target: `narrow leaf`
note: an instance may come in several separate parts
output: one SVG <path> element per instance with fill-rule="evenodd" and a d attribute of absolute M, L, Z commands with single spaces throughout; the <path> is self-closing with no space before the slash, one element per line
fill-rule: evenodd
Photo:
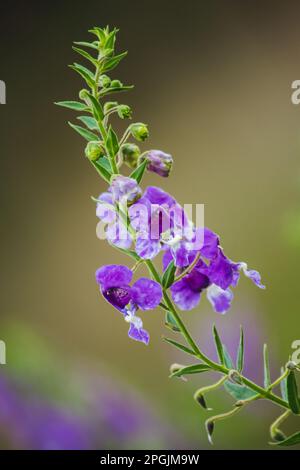
<path fill-rule="evenodd" d="M 116 134 L 113 130 L 112 127 L 110 127 L 107 135 L 106 144 L 107 149 L 110 157 L 113 159 L 118 152 L 119 148 L 118 138 Z"/>
<path fill-rule="evenodd" d="M 104 167 L 99 164 L 98 161 L 93 162 L 92 160 L 91 162 L 92 164 L 103 179 L 108 183 L 110 183 L 111 173 L 107 171 Z"/>
<path fill-rule="evenodd" d="M 169 264 L 163 275 L 162 280 L 162 284 L 165 289 L 169 288 L 172 284 L 173 284 L 175 275 L 176 267 L 174 264 L 174 260 L 172 260 Z"/>
<path fill-rule="evenodd" d="M 173 331 L 180 332 L 180 328 L 178 326 L 176 321 L 171 312 L 167 311 L 166 314 L 165 321 L 165 325 Z"/>
<path fill-rule="evenodd" d="M 180 377 L 185 375 L 196 374 L 204 372 L 211 370 L 212 369 L 208 366 L 204 364 L 195 364 L 197 365 L 192 365 L 184 367 L 171 374 L 170 377 Z"/>
<path fill-rule="evenodd" d="M 75 65 L 70 65 L 70 69 L 71 68 L 81 75 L 81 76 L 86 82 L 89 86 L 91 89 L 95 85 L 94 76 L 92 72 L 90 71 L 85 67 L 78 64 L 73 64 Z"/>
<path fill-rule="evenodd" d="M 102 120 L 104 116 L 104 113 L 101 105 L 99 101 L 90 93 L 87 94 L 89 100 L 91 101 L 91 104 L 93 111 L 94 116 L 97 121 Z"/>
<path fill-rule="evenodd" d="M 223 346 L 219 335 L 215 325 L 213 327 L 213 335 L 216 348 L 220 364 L 224 364 L 224 355 Z"/>
<path fill-rule="evenodd" d="M 195 355 L 194 351 L 183 345 L 182 344 L 175 341 L 169 338 L 163 337 L 164 340 L 168 343 L 176 347 L 182 351 L 188 354 L 195 356 Z"/>
<path fill-rule="evenodd" d="M 244 363 L 244 336 L 243 329 L 244 328 L 240 327 L 240 337 L 237 355 L 236 367 L 238 371 L 238 372 L 242 372 Z"/>
<path fill-rule="evenodd" d="M 80 126 L 75 125 L 70 122 L 67 123 L 77 132 L 88 141 L 96 141 L 98 140 L 98 136 L 90 131 Z"/>
<path fill-rule="evenodd" d="M 98 46 L 96 41 L 92 43 L 81 41 L 74 41 L 74 44 L 85 47 L 91 48 L 97 50 L 98 50 Z"/>
<path fill-rule="evenodd" d="M 104 64 L 103 71 L 104 72 L 111 70 L 113 70 L 127 54 L 127 51 L 124 52 L 106 60 Z"/>
<path fill-rule="evenodd" d="M 87 52 L 84 50 L 80 48 L 73 46 L 73 50 L 88 60 L 96 67 L 98 66 L 98 64 L 97 60 L 93 57 Z"/>
<path fill-rule="evenodd" d="M 234 370 L 234 365 L 230 355 L 225 345 L 223 343 L 223 345 L 224 363 L 227 368 L 232 370 L 233 368 Z"/>
<path fill-rule="evenodd" d="M 284 378 L 280 383 L 280 387 L 282 398 L 286 401 L 288 401 L 287 388 L 287 378 Z M 284 372 L 284 369 L 282 366 L 281 371 L 281 376 Z"/>
<path fill-rule="evenodd" d="M 229 381 L 226 381 L 224 385 L 225 390 L 238 401 L 239 400 L 243 400 L 248 399 L 253 397 L 258 394 L 246 386 L 244 385 L 240 385 L 233 383 Z"/>
<path fill-rule="evenodd" d="M 143 176 L 147 166 L 147 160 L 145 160 L 131 173 L 130 177 L 134 179 L 139 183 L 141 182 Z"/>
<path fill-rule="evenodd" d="M 90 109 L 84 104 L 80 102 L 74 101 L 62 101 L 60 102 L 55 102 L 56 105 L 68 108 L 73 110 L 80 111 L 86 111 Z"/>
<path fill-rule="evenodd" d="M 298 432 L 294 434 L 281 441 L 277 442 L 270 442 L 271 445 L 282 446 L 291 446 L 295 445 L 300 444 L 300 432 Z"/>
<path fill-rule="evenodd" d="M 118 92 L 124 92 L 130 90 L 135 87 L 132 85 L 128 86 L 122 86 L 105 88 L 101 90 L 100 95 L 100 96 L 104 96 L 110 94 Z"/>
<path fill-rule="evenodd" d="M 291 409 L 294 414 L 299 414 L 300 412 L 300 404 L 298 394 L 298 389 L 294 371 L 292 370 L 291 370 L 287 378 L 287 396 L 289 404 Z"/>
<path fill-rule="evenodd" d="M 263 354 L 264 366 L 264 386 L 266 389 L 270 387 L 271 383 L 270 371 L 269 364 L 269 357 L 267 344 L 264 344 Z"/>
<path fill-rule="evenodd" d="M 87 116 L 80 116 L 76 118 L 84 123 L 88 129 L 93 130 L 98 130 L 98 127 L 97 122 L 93 117 Z"/>

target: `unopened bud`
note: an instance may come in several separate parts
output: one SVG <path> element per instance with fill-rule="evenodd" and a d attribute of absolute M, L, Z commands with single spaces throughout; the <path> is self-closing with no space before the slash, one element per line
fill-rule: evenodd
<path fill-rule="evenodd" d="M 139 147 L 135 144 L 130 143 L 126 143 L 121 146 L 120 151 L 124 162 L 131 168 L 136 168 L 137 166 L 138 159 L 140 155 L 140 151 Z"/>
<path fill-rule="evenodd" d="M 214 421 L 210 420 L 207 420 L 205 424 L 206 430 L 207 430 L 208 438 L 209 441 L 211 445 L 213 444 L 212 437 L 211 437 L 213 433 L 214 429 Z"/>
<path fill-rule="evenodd" d="M 141 158 L 141 162 L 146 159 L 148 160 L 147 170 L 156 173 L 161 176 L 166 178 L 169 174 L 172 168 L 173 163 L 173 159 L 171 155 L 163 152 L 159 150 L 151 150 Z"/>
<path fill-rule="evenodd" d="M 104 104 L 104 111 L 105 113 L 118 106 L 118 102 L 114 101 L 109 101 Z"/>
<path fill-rule="evenodd" d="M 212 408 L 208 408 L 204 396 L 200 388 L 200 390 L 196 391 L 194 395 L 194 400 L 201 406 L 205 409 L 211 412 Z"/>
<path fill-rule="evenodd" d="M 127 105 L 119 105 L 117 111 L 120 118 L 123 119 L 127 118 L 130 119 L 132 115 L 132 111 L 130 107 Z"/>
<path fill-rule="evenodd" d="M 122 82 L 119 80 L 112 80 L 110 84 L 110 87 L 113 88 L 118 88 L 123 86 Z"/>
<path fill-rule="evenodd" d="M 84 89 L 83 89 L 81 90 L 80 90 L 79 94 L 79 98 L 84 101 L 86 101 L 88 98 L 88 90 Z"/>
<path fill-rule="evenodd" d="M 99 79 L 99 85 L 105 88 L 108 88 L 111 84 L 111 79 L 106 75 L 101 75 Z"/>
<path fill-rule="evenodd" d="M 136 140 L 140 141 L 144 141 L 149 135 L 149 131 L 147 125 L 143 123 L 135 123 L 130 127 L 131 133 Z"/>
<path fill-rule="evenodd" d="M 85 149 L 85 154 L 88 159 L 92 161 L 96 161 L 97 160 L 102 156 L 104 155 L 104 150 L 100 142 L 93 141 L 89 141 Z"/>

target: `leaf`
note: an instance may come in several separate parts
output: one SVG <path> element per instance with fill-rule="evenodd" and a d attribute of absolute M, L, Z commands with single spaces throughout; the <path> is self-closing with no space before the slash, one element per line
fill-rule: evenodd
<path fill-rule="evenodd" d="M 282 398 L 286 401 L 288 401 L 287 388 L 287 378 L 285 377 L 280 383 L 280 387 Z M 284 372 L 284 369 L 282 366 L 281 371 L 281 376 Z"/>
<path fill-rule="evenodd" d="M 80 102 L 74 101 L 62 101 L 60 102 L 56 102 L 53 104 L 60 106 L 68 108 L 73 110 L 80 111 L 86 111 L 90 109 L 84 104 Z"/>
<path fill-rule="evenodd" d="M 291 446 L 296 445 L 300 443 L 300 432 L 296 432 L 296 433 L 292 435 L 281 441 L 275 442 L 270 442 L 271 445 L 282 446 Z"/>
<path fill-rule="evenodd" d="M 289 404 L 291 409 L 294 414 L 299 414 L 300 412 L 300 404 L 298 394 L 298 389 L 294 371 L 292 370 L 291 370 L 287 378 L 287 396 Z"/>
<path fill-rule="evenodd" d="M 263 354 L 264 366 L 264 386 L 267 390 L 270 387 L 271 383 L 270 371 L 269 364 L 269 357 L 267 344 L 264 344 Z"/>
<path fill-rule="evenodd" d="M 219 359 L 220 364 L 224 364 L 224 354 L 223 345 L 215 325 L 213 327 L 213 335 L 216 348 Z"/>
<path fill-rule="evenodd" d="M 68 66 L 71 68 L 81 75 L 81 76 L 86 82 L 89 86 L 91 88 L 93 88 L 95 84 L 94 75 L 92 72 L 85 67 L 79 64 L 73 63 L 75 64 Z"/>
<path fill-rule="evenodd" d="M 163 275 L 162 280 L 162 286 L 166 289 L 170 287 L 173 284 L 175 275 L 176 267 L 174 264 L 174 260 L 172 260 L 169 264 Z"/>
<path fill-rule="evenodd" d="M 85 47 L 92 48 L 96 50 L 98 50 L 98 46 L 96 41 L 92 43 L 81 41 L 74 41 L 74 44 Z"/>
<path fill-rule="evenodd" d="M 194 351 L 183 345 L 182 344 L 175 341 L 169 338 L 163 337 L 164 340 L 168 343 L 176 347 L 182 351 L 186 353 L 194 356 L 196 355 Z"/>
<path fill-rule="evenodd" d="M 98 130 L 98 127 L 97 122 L 93 117 L 87 116 L 80 116 L 76 118 L 84 123 L 88 129 L 93 130 Z"/>
<path fill-rule="evenodd" d="M 223 343 L 223 345 L 224 363 L 227 368 L 231 370 L 233 370 L 234 369 L 234 365 L 229 353 L 225 345 Z"/>
<path fill-rule="evenodd" d="M 111 173 L 99 163 L 100 158 L 99 160 L 94 162 L 92 160 L 91 162 L 97 171 L 104 180 L 108 183 L 110 183 Z"/>
<path fill-rule="evenodd" d="M 165 319 L 165 325 L 173 331 L 180 332 L 180 328 L 178 326 L 176 321 L 171 312 L 167 311 Z"/>
<path fill-rule="evenodd" d="M 113 70 L 127 54 L 128 52 L 126 51 L 118 55 L 112 57 L 108 59 L 104 62 L 104 66 L 102 70 L 102 72 L 107 72 L 105 71 Z"/>
<path fill-rule="evenodd" d="M 197 365 L 192 365 L 184 367 L 171 374 L 170 377 L 180 377 L 185 375 L 196 374 L 208 371 L 212 370 L 211 369 L 210 367 L 204 364 L 195 364 Z"/>
<path fill-rule="evenodd" d="M 127 250 L 116 246 L 113 247 L 117 249 L 117 250 L 126 255 L 129 256 L 136 261 L 140 261 L 141 259 L 135 252 L 131 250 Z"/>
<path fill-rule="evenodd" d="M 240 327 L 240 337 L 237 355 L 236 366 L 238 372 L 242 372 L 244 363 L 244 336 L 243 329 L 244 328 Z"/>
<path fill-rule="evenodd" d="M 133 87 L 134 89 L 134 85 L 129 85 L 131 86 L 127 86 L 111 87 L 105 88 L 100 92 L 100 96 L 104 96 L 113 93 L 120 92 L 124 92 L 132 89 Z"/>
<path fill-rule="evenodd" d="M 97 160 L 97 164 L 98 163 L 109 172 L 112 174 L 112 171 L 109 159 L 106 157 L 101 157 Z"/>
<path fill-rule="evenodd" d="M 89 53 L 82 49 L 78 48 L 74 46 L 73 45 L 73 50 L 78 53 L 82 56 L 88 60 L 96 67 L 98 66 L 98 61 L 92 56 Z"/>
<path fill-rule="evenodd" d="M 106 38 L 105 45 L 106 49 L 113 49 L 115 45 L 116 35 L 119 30 L 116 28 L 114 28 L 114 30 L 110 32 Z"/>
<path fill-rule="evenodd" d="M 88 141 L 96 141 L 98 140 L 98 136 L 90 131 L 80 126 L 75 125 L 70 122 L 67 123 L 77 132 Z"/>
<path fill-rule="evenodd" d="M 102 107 L 100 103 L 91 93 L 87 93 L 88 98 L 91 102 L 91 104 L 94 116 L 97 121 L 102 120 L 104 116 L 104 113 Z"/>
<path fill-rule="evenodd" d="M 240 385 L 233 383 L 229 381 L 226 381 L 224 385 L 225 390 L 238 401 L 239 400 L 243 400 L 248 399 L 253 397 L 258 394 L 246 386 L 244 385 Z"/>
<path fill-rule="evenodd" d="M 89 32 L 97 36 L 98 39 L 104 43 L 106 39 L 106 37 L 105 33 L 102 28 L 96 27 L 95 27 L 91 29 L 90 28 Z"/>
<path fill-rule="evenodd" d="M 147 160 L 145 160 L 130 174 L 130 178 L 132 178 L 136 180 L 139 184 L 141 182 L 142 178 L 147 166 Z"/>
<path fill-rule="evenodd" d="M 107 135 L 106 144 L 107 150 L 111 158 L 114 158 L 117 153 L 118 153 L 119 149 L 118 137 L 117 136 L 113 130 L 111 126 L 110 127 Z"/>

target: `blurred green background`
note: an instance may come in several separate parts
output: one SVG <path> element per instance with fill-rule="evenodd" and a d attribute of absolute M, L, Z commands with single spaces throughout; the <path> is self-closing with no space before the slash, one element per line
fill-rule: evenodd
<path fill-rule="evenodd" d="M 83 365 L 93 368 L 93 374 L 104 367 L 106 378 L 114 378 L 137 392 L 171 430 L 179 434 L 153 442 L 146 432 L 143 442 L 120 442 L 117 437 L 111 447 L 191 447 L 208 448 L 203 423 L 206 416 L 192 400 L 193 390 L 202 382 L 194 378 L 186 384 L 168 379 L 169 363 L 185 359 L 160 341 L 164 330 L 162 313 L 152 312 L 143 317 L 151 334 L 151 342 L 148 348 L 127 338 L 126 324 L 100 296 L 94 280 L 94 271 L 103 264 L 128 261 L 96 237 L 95 207 L 89 196 L 98 194 L 106 188 L 83 156 L 84 143 L 65 123 L 74 118 L 74 113 L 52 106 L 55 100 L 76 99 L 83 82 L 66 66 L 79 58 L 71 50 L 72 40 L 88 40 L 87 30 L 93 25 L 119 27 L 118 46 L 120 51 L 128 49 L 129 55 L 115 72 L 115 78 L 135 85 L 134 91 L 119 98 L 133 107 L 135 120 L 149 123 L 151 136 L 145 148 L 159 148 L 174 155 L 175 163 L 171 178 L 161 181 L 157 175 L 146 176 L 146 183 L 162 185 L 182 203 L 205 203 L 205 224 L 220 234 L 226 254 L 235 260 L 244 260 L 260 271 L 267 288 L 263 293 L 243 280 L 237 290 L 232 310 L 224 317 L 218 317 L 203 298 L 200 308 L 184 315 L 196 334 L 209 347 L 211 326 L 214 322 L 230 341 L 235 342 L 240 322 L 249 328 L 249 367 L 258 381 L 263 380 L 258 358 L 264 342 L 269 343 L 275 375 L 291 351 L 291 342 L 300 338 L 299 318 L 300 206 L 300 108 L 291 103 L 291 82 L 300 78 L 299 2 L 185 1 L 65 1 L 38 2 L 29 1 L 0 4 L 0 77 L 7 85 L 7 104 L 0 106 L 1 192 L 1 256 L 2 262 L 0 336 L 7 343 L 7 365 L 0 368 L 0 378 L 6 378 L 22 400 L 29 384 L 34 389 L 48 379 L 59 387 L 68 386 L 68 375 L 57 371 L 75 371 Z M 217 426 L 214 449 L 267 448 L 268 426 L 278 411 L 265 403 Z M 0 442 L 1 447 L 38 446 L 5 436 Z M 231 399 L 224 401 L 221 393 L 211 400 L 218 409 L 228 409 Z M 43 365 L 42 348 L 55 352 L 48 373 L 49 361 Z M 78 386 L 78 400 L 85 400 L 84 389 Z M 37 395 L 46 399 L 43 390 L 37 387 Z M 24 418 L 27 431 L 33 424 Z M 71 398 L 65 402 L 72 412 Z M 85 384 L 83 374 L 77 383 Z M 290 431 L 297 424 L 291 420 Z M 2 436 L 6 424 L 2 421 Z"/>

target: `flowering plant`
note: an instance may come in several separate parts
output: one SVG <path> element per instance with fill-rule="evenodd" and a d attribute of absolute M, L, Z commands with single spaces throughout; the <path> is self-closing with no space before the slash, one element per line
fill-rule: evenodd
<path fill-rule="evenodd" d="M 293 361 L 288 361 L 275 381 L 271 382 L 267 346 L 263 350 L 264 386 L 258 385 L 243 375 L 244 355 L 244 334 L 242 328 L 235 362 L 230 356 L 215 327 L 213 329 L 213 337 L 219 360 L 215 362 L 204 354 L 189 332 L 178 310 L 184 311 L 196 308 L 200 301 L 201 296 L 204 291 L 215 312 L 223 314 L 230 308 L 233 297 L 232 288 L 237 287 L 241 272 L 261 289 L 265 288 L 257 271 L 249 269 L 245 262 L 234 262 L 225 255 L 217 234 L 205 227 L 196 227 L 190 219 L 186 211 L 175 198 L 158 187 L 150 186 L 143 191 L 140 185 L 145 171 L 153 172 L 163 177 L 169 176 L 173 163 L 172 156 L 158 149 L 141 152 L 138 143 L 144 142 L 149 135 L 148 126 L 141 122 L 130 124 L 120 138 L 110 123 L 111 116 L 116 114 L 122 119 L 130 119 L 132 114 L 130 107 L 115 101 L 104 101 L 110 94 L 129 91 L 133 87 L 125 85 L 118 79 L 112 79 L 106 74 L 115 68 L 127 53 L 115 54 L 116 29 L 94 27 L 90 31 L 96 40 L 89 42 L 76 42 L 73 49 L 93 66 L 93 70 L 77 63 L 70 66 L 84 79 L 86 87 L 79 92 L 79 101 L 64 101 L 55 103 L 82 113 L 78 118 L 84 126 L 68 124 L 87 141 L 85 152 L 86 157 L 104 181 L 110 186 L 95 199 L 96 205 L 96 214 L 109 244 L 131 257 L 135 263 L 132 269 L 122 265 L 103 265 L 96 273 L 96 281 L 104 298 L 120 313 L 129 325 L 128 335 L 132 339 L 148 345 L 150 337 L 138 312 L 150 310 L 158 307 L 165 312 L 165 325 L 175 333 L 182 335 L 186 344 L 164 337 L 165 341 L 190 356 L 194 362 L 188 365 L 173 364 L 170 369 L 172 378 L 214 371 L 222 376 L 217 382 L 201 388 L 194 393 L 194 400 L 207 410 L 206 395 L 222 386 L 236 401 L 230 411 L 207 418 L 205 425 L 210 443 L 215 423 L 232 416 L 240 411 L 251 402 L 263 399 L 271 401 L 284 411 L 269 428 L 273 445 L 288 446 L 300 443 L 300 432 L 286 437 L 279 427 L 290 414 L 300 414 L 300 405 L 295 374 L 299 367 Z M 143 277 L 132 283 L 133 274 L 144 264 L 149 270 L 149 278 Z M 152 261 L 162 252 L 162 269 L 161 274 Z M 126 175 L 120 173 L 124 166 L 131 168 Z M 281 389 L 281 395 L 273 392 L 279 385 Z"/>

